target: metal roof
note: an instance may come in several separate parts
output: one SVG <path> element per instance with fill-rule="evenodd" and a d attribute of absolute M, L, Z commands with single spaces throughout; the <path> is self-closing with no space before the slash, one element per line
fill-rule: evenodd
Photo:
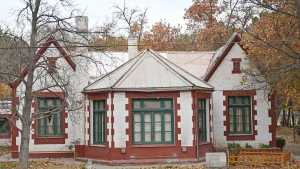
<path fill-rule="evenodd" d="M 113 71 L 104 76 L 97 80 L 93 83 L 84 88 L 84 92 L 101 91 L 106 91 L 110 90 L 117 91 L 152 91 L 175 90 L 186 90 L 199 89 L 212 90 L 213 88 L 212 86 L 183 69 L 153 50 L 147 49 L 137 55 L 137 56 L 123 64 Z"/>

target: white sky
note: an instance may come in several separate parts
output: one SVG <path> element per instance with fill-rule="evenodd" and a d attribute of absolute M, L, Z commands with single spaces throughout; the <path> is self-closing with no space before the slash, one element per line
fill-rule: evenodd
<path fill-rule="evenodd" d="M 193 0 L 126 0 L 126 4 L 130 7 L 137 7 L 141 9 L 148 8 L 148 16 L 149 24 L 148 26 L 162 19 L 164 19 L 173 25 L 179 24 L 183 25 L 185 22 L 183 18 L 184 13 L 184 9 L 188 8 L 191 4 Z M 113 6 L 119 3 L 121 7 L 124 0 L 73 0 L 74 4 L 80 9 L 89 17 L 90 25 L 90 29 L 98 25 L 112 17 Z M 16 18 L 16 11 L 22 7 L 23 7 L 22 0 L 0 0 L 0 1 L 5 2 L 0 5 L 0 21 L 1 25 L 8 25 L 10 26 L 14 25 Z"/>

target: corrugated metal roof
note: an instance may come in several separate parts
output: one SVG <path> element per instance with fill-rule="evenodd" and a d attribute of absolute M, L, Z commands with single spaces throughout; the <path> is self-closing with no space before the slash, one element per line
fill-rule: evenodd
<path fill-rule="evenodd" d="M 201 80 L 196 77 L 182 68 L 173 63 L 158 53 L 151 50 L 145 50 L 138 55 L 134 58 L 125 63 L 110 73 L 104 76 L 98 80 L 88 86 L 84 89 L 86 92 L 91 91 L 116 90 L 132 90 L 141 91 L 164 90 L 180 90 L 201 89 L 205 89 L 209 90 L 213 87 Z"/>
<path fill-rule="evenodd" d="M 187 71 L 192 74 L 199 78 L 202 78 L 205 74 L 209 64 L 210 64 L 212 58 L 215 54 L 215 52 L 213 51 L 168 51 L 166 52 L 160 52 L 161 54 L 174 63 Z"/>

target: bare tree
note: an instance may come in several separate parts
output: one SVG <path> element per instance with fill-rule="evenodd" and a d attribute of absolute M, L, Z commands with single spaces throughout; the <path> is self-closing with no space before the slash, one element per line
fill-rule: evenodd
<path fill-rule="evenodd" d="M 119 5 L 114 6 L 115 10 L 116 17 L 121 21 L 122 21 L 126 24 L 126 28 L 124 29 L 128 30 L 128 33 L 130 34 L 134 34 L 138 37 L 138 41 L 139 43 L 141 39 L 144 31 L 145 26 L 147 23 L 147 8 L 141 11 L 141 10 L 134 8 L 132 8 L 132 9 L 126 6 L 126 1 L 124 0 L 123 6 L 117 6 Z"/>
<path fill-rule="evenodd" d="M 1 55 L 8 56 L 14 55 L 19 56 L 26 53 L 26 62 L 22 59 L 17 60 L 18 64 L 19 70 L 9 71 L 5 71 L 5 69 L 1 69 L 0 75 L 5 76 L 10 82 L 13 78 L 15 83 L 10 84 L 16 88 L 20 82 L 24 87 L 24 98 L 22 98 L 22 112 L 20 112 L 13 110 L 17 117 L 21 123 L 19 130 L 21 133 L 21 141 L 19 157 L 20 163 L 20 168 L 25 169 L 28 167 L 30 132 L 32 121 L 40 118 L 46 118 L 51 115 L 52 111 L 48 112 L 40 112 L 34 115 L 31 113 L 31 106 L 35 92 L 45 90 L 52 91 L 52 89 L 61 89 L 64 93 L 64 98 L 75 93 L 80 93 L 80 91 L 73 91 L 70 74 L 61 74 L 54 72 L 49 72 L 49 61 L 46 56 L 39 56 L 39 50 L 43 50 L 43 46 L 49 37 L 55 37 L 65 48 L 69 49 L 69 53 L 73 55 L 73 59 L 79 60 L 75 57 L 89 58 L 82 53 L 87 51 L 76 50 L 76 47 L 86 45 L 87 39 L 87 33 L 82 32 L 74 27 L 71 19 L 74 19 L 76 12 L 70 1 L 66 0 L 49 1 L 43 0 L 23 0 L 24 6 L 18 13 L 17 18 L 18 23 L 25 26 L 22 30 L 28 30 L 28 34 L 23 31 L 20 35 L 14 36 L 17 40 L 10 38 L 12 43 L 2 45 Z M 62 106 L 69 106 L 69 112 L 72 111 L 71 106 L 75 105 L 80 107 L 82 103 L 78 103 L 78 100 L 73 101 L 67 99 Z M 12 63 L 13 59 L 11 58 L 5 61 L 8 63 Z M 66 67 L 56 68 L 64 72 Z M 41 117 L 39 114 L 47 115 L 45 117 Z M 41 57 L 43 60 L 36 61 Z M 52 112 L 56 111 L 54 108 Z"/>

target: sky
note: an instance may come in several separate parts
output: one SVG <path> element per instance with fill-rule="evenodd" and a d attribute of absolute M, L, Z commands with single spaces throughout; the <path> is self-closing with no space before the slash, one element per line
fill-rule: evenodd
<path fill-rule="evenodd" d="M 190 6 L 193 0 L 126 0 L 126 4 L 131 8 L 136 8 L 143 9 L 148 8 L 148 20 L 150 25 L 161 20 L 165 20 L 173 25 L 177 25 L 179 24 L 184 25 L 185 22 L 183 18 L 184 10 Z M 91 28 L 98 26 L 102 23 L 109 20 L 112 16 L 113 6 L 118 5 L 122 6 L 124 1 L 122 0 L 73 0 L 73 4 L 78 8 L 82 10 L 84 15 L 87 15 L 89 18 L 89 24 Z M 16 11 L 22 7 L 22 0 L 9 0 L 5 1 L 5 5 L 3 4 L 0 5 L 0 23 L 10 26 L 14 26 L 16 18 Z"/>

